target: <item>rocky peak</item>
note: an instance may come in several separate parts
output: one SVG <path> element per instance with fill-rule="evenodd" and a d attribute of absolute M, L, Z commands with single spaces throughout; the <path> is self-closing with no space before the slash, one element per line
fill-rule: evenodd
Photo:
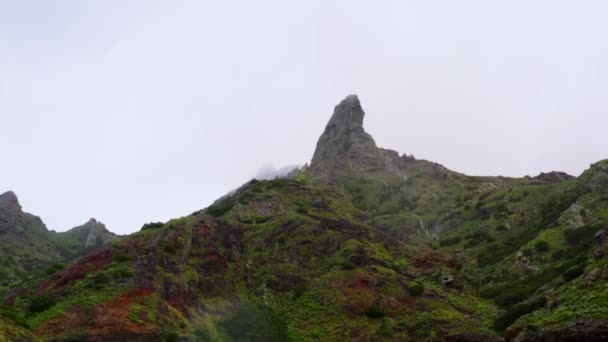
<path fill-rule="evenodd" d="M 92 218 L 83 225 L 79 227 L 73 228 L 74 231 L 80 231 L 81 236 L 84 244 L 84 248 L 90 248 L 99 246 L 104 244 L 117 238 L 117 236 L 109 231 L 103 223 L 98 221 L 94 218 Z"/>
<path fill-rule="evenodd" d="M 349 95 L 334 108 L 334 112 L 327 126 L 326 131 L 334 129 L 338 131 L 351 130 L 357 128 L 363 128 L 363 124 L 365 113 L 362 108 L 359 99 L 357 95 Z"/>
<path fill-rule="evenodd" d="M 349 167 L 355 162 L 360 162 L 360 164 L 377 164 L 379 151 L 372 137 L 364 131 L 363 124 L 365 113 L 361 105 L 357 95 L 349 95 L 334 108 L 334 112 L 317 144 L 316 150 L 311 163 L 310 169 L 312 173 L 318 176 L 329 176 L 340 168 Z"/>
<path fill-rule="evenodd" d="M 21 210 L 21 206 L 17 197 L 15 193 L 11 191 L 8 191 L 0 195 L 0 208 L 7 209 L 12 209 L 12 210 L 16 209 L 20 211 Z"/>
<path fill-rule="evenodd" d="M 532 178 L 532 182 L 536 184 L 551 184 L 560 183 L 574 178 L 574 177 L 564 172 L 556 171 L 552 171 L 547 173 L 541 173 L 537 176 Z"/>

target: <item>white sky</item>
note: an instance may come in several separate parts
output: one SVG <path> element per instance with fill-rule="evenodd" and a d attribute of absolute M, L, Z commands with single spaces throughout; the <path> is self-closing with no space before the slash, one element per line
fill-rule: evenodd
<path fill-rule="evenodd" d="M 117 233 L 136 232 L 143 223 L 182 216 L 204 207 L 270 165 L 277 167 L 308 162 L 335 104 L 351 92 L 358 94 L 367 113 L 366 126 L 379 145 L 444 164 L 451 169 L 471 174 L 520 176 L 558 169 L 577 175 L 594 162 L 608 156 L 608 1 L 352 1 L 146 1 L 108 0 L 88 1 L 0 0 L 0 177 L 0 191 L 15 190 L 26 210 L 42 217 L 50 229 L 65 230 L 96 217 Z"/>

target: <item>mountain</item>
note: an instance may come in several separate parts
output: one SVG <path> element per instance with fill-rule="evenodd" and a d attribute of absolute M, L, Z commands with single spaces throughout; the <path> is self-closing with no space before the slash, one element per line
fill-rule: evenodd
<path fill-rule="evenodd" d="M 604 340 L 608 339 L 608 160 L 597 162 L 577 178 L 558 171 L 522 178 L 467 176 L 434 163 L 379 147 L 364 129 L 365 114 L 357 96 L 351 95 L 338 104 L 316 147 L 310 166 L 281 179 L 251 181 L 205 209 L 163 224 L 148 224 L 139 232 L 99 248 L 48 275 L 32 279 L 14 288 L 2 301 L 13 320 L 29 328 L 26 332 L 42 340 L 77 341 L 421 341 L 521 341 Z"/>
<path fill-rule="evenodd" d="M 23 212 L 17 197 L 14 193 L 10 191 L 0 195 L 0 277 L 2 281 L 0 287 L 6 287 L 14 281 L 23 278 L 37 270 L 46 269 L 55 263 L 61 262 L 63 259 L 56 245 L 48 238 L 50 234 L 45 225 L 39 217 Z"/>
<path fill-rule="evenodd" d="M 8 191 L 0 196 L 0 293 L 13 284 L 36 273 L 44 272 L 53 267 L 58 268 L 61 264 L 72 260 L 95 248 L 119 238 L 107 230 L 103 224 L 92 220 L 80 227 L 76 227 L 66 232 L 58 233 L 49 230 L 39 217 L 23 212 L 20 202 L 14 192 Z"/>
<path fill-rule="evenodd" d="M 51 234 L 52 239 L 61 247 L 62 253 L 67 259 L 72 259 L 81 255 L 86 254 L 86 251 L 97 248 L 120 239 L 121 237 L 109 231 L 103 223 L 99 222 L 92 217 L 89 221 L 82 225 L 71 229 L 65 232 Z"/>

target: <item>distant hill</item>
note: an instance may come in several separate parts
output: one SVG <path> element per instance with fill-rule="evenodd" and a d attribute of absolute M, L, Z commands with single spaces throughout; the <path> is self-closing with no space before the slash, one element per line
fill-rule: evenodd
<path fill-rule="evenodd" d="M 108 231 L 102 223 L 92 220 L 82 226 L 74 228 L 66 232 L 58 233 L 49 230 L 39 217 L 24 212 L 15 193 L 9 191 L 0 195 L 0 293 L 11 285 L 37 273 L 43 273 L 50 269 L 54 264 L 56 269 L 62 264 L 82 255 L 89 251 L 119 238 L 114 234 Z"/>
<path fill-rule="evenodd" d="M 3 303 L 18 320 L 23 317 L 31 335 L 44 340 L 67 341 L 444 341 L 588 341 L 608 340 L 608 159 L 594 164 L 577 178 L 558 171 L 522 178 L 468 176 L 448 169 L 439 164 L 378 147 L 363 125 L 365 114 L 357 96 L 351 95 L 339 103 L 319 140 L 310 165 L 279 179 L 252 180 L 206 209 L 165 223 L 147 225 L 139 232 L 102 247 L 56 271 L 21 284 L 5 296 Z M 89 233 L 72 233 L 70 241 L 89 242 Z M 43 229 L 29 215 L 31 235 Z"/>

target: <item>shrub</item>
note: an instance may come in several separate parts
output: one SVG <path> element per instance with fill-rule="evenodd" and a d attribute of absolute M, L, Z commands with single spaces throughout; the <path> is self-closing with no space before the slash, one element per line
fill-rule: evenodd
<path fill-rule="evenodd" d="M 53 307 L 56 303 L 55 299 L 50 296 L 46 295 L 42 295 L 44 296 L 35 297 L 31 299 L 29 308 L 31 313 L 33 314 L 43 312 Z"/>
<path fill-rule="evenodd" d="M 502 224 L 496 227 L 496 231 L 507 231 L 508 229 L 508 227 L 506 225 Z"/>
<path fill-rule="evenodd" d="M 377 330 L 377 334 L 383 337 L 388 338 L 392 337 L 394 333 L 391 325 L 389 321 L 385 319 L 381 322 L 380 326 Z"/>
<path fill-rule="evenodd" d="M 376 319 L 378 318 L 382 318 L 385 316 L 385 312 L 383 308 L 376 304 L 371 304 L 368 308 L 365 312 L 365 313 L 368 317 Z"/>
<path fill-rule="evenodd" d="M 53 274 L 60 270 L 64 268 L 64 265 L 62 264 L 53 264 L 46 272 L 46 274 L 49 275 Z"/>
<path fill-rule="evenodd" d="M 268 184 L 269 188 L 280 188 L 284 187 L 287 183 L 286 179 L 277 177 L 277 178 L 274 179 L 270 181 L 269 182 Z"/>
<path fill-rule="evenodd" d="M 232 198 L 227 198 L 218 202 L 213 204 L 209 207 L 207 209 L 207 213 L 215 217 L 220 217 L 222 216 L 228 212 L 233 208 L 235 204 L 235 200 Z"/>
<path fill-rule="evenodd" d="M 601 228 L 601 226 L 595 225 L 588 225 L 575 229 L 569 229 L 564 231 L 564 237 L 568 244 L 580 251 L 582 251 L 589 247 L 593 242 L 595 233 Z"/>
<path fill-rule="evenodd" d="M 107 272 L 110 277 L 111 278 L 115 279 L 120 278 L 129 278 L 133 276 L 133 271 L 130 267 L 126 267 L 123 265 L 119 266 L 113 266 L 108 269 Z"/>
<path fill-rule="evenodd" d="M 12 321 L 16 324 L 25 328 L 29 328 L 29 326 L 25 317 L 14 309 L 8 307 L 0 306 L 0 316 L 6 317 Z"/>
<path fill-rule="evenodd" d="M 546 300 L 543 296 L 530 302 L 518 304 L 511 307 L 504 313 L 497 318 L 494 325 L 495 330 L 499 331 L 503 331 L 516 321 L 520 317 L 524 315 L 532 312 L 541 308 L 546 305 Z"/>
<path fill-rule="evenodd" d="M 476 246 L 480 244 L 485 241 L 486 242 L 492 242 L 496 240 L 486 231 L 476 231 L 476 232 L 470 235 L 465 236 L 466 239 L 470 240 L 466 242 L 464 246 L 466 248 L 471 248 Z"/>
<path fill-rule="evenodd" d="M 521 280 L 514 282 L 505 283 L 499 287 L 494 287 L 493 290 L 495 294 L 494 302 L 501 307 L 508 307 L 523 301 L 532 296 L 538 289 L 558 276 L 564 271 L 563 267 L 570 267 L 568 266 L 562 266 L 558 267 L 549 267 L 538 273 Z"/>
<path fill-rule="evenodd" d="M 163 342 L 178 342 L 179 340 L 179 336 L 177 333 L 173 332 L 167 332 L 169 333 L 164 333 L 162 339 Z"/>
<path fill-rule="evenodd" d="M 262 305 L 257 305 L 253 303 L 241 303 L 234 315 L 230 318 L 226 320 L 218 322 L 219 331 L 227 336 L 226 340 L 233 341 L 287 341 L 287 329 L 284 321 L 276 314 L 267 307 Z"/>
<path fill-rule="evenodd" d="M 523 255 L 527 257 L 532 257 L 534 253 L 534 250 L 530 248 L 524 248 L 522 251 Z"/>
<path fill-rule="evenodd" d="M 353 262 L 349 261 L 345 261 L 341 263 L 341 268 L 344 270 L 352 270 L 356 268 L 356 266 Z"/>
<path fill-rule="evenodd" d="M 566 251 L 564 250 L 557 250 L 551 254 L 551 257 L 552 261 L 557 261 L 563 259 L 566 255 Z"/>
<path fill-rule="evenodd" d="M 586 268 L 584 264 L 580 264 L 580 265 L 575 266 L 565 271 L 562 276 L 563 276 L 564 280 L 569 281 L 573 280 L 577 278 L 583 274 Z"/>
<path fill-rule="evenodd" d="M 194 331 L 194 335 L 197 337 L 197 341 L 205 342 L 210 341 L 208 342 L 213 341 L 211 334 L 209 331 L 201 329 L 198 329 Z"/>
<path fill-rule="evenodd" d="M 424 286 L 420 283 L 413 283 L 415 284 L 411 285 L 408 289 L 409 294 L 416 297 L 422 295 L 424 291 Z"/>
<path fill-rule="evenodd" d="M 455 245 L 461 242 L 462 238 L 460 236 L 456 236 L 454 237 L 442 240 L 439 243 L 440 246 L 450 246 Z"/>
<path fill-rule="evenodd" d="M 558 220 L 562 213 L 569 208 L 576 199 L 576 194 L 570 193 L 555 195 L 551 196 L 548 200 L 541 205 L 540 210 L 540 220 L 539 224 L 540 228 L 548 228 L 558 223 Z"/>
<path fill-rule="evenodd" d="M 104 272 L 98 272 L 90 276 L 90 281 L 89 286 L 95 289 L 100 289 L 104 287 L 107 284 L 111 282 L 111 277 L 107 274 Z"/>
<path fill-rule="evenodd" d="M 153 229 L 160 228 L 164 226 L 164 223 L 160 222 L 149 222 L 151 223 L 147 223 L 142 226 L 141 231 L 143 231 L 149 229 Z"/>
<path fill-rule="evenodd" d="M 539 241 L 534 244 L 534 249 L 538 252 L 542 253 L 547 252 L 550 250 L 550 245 L 545 241 Z"/>
<path fill-rule="evenodd" d="M 537 233 L 534 229 L 527 229 L 515 235 L 510 236 L 500 243 L 489 243 L 477 257 L 479 267 L 485 267 L 502 261 L 504 258 L 518 250 L 536 237 Z"/>
<path fill-rule="evenodd" d="M 127 262 L 132 260 L 132 258 L 128 253 L 122 252 L 116 252 L 113 258 L 113 261 L 115 261 L 118 263 Z"/>

